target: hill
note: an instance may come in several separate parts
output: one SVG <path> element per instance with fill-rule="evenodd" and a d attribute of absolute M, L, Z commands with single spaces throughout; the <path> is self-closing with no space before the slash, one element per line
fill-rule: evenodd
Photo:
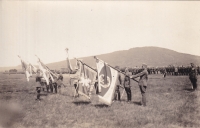
<path fill-rule="evenodd" d="M 159 66 L 178 65 L 188 65 L 192 62 L 198 65 L 200 65 L 200 56 L 198 56 L 187 54 L 181 53 L 171 50 L 163 48 L 155 47 L 139 47 L 135 48 L 132 48 L 128 50 L 118 51 L 111 53 L 99 55 L 95 55 L 99 58 L 103 60 L 113 66 L 119 65 L 117 66 L 126 67 L 124 66 L 130 67 L 141 66 L 142 63 L 146 63 L 149 66 Z M 89 56 L 89 57 L 78 58 L 81 59 L 87 64 L 93 67 L 96 67 L 94 58 L 93 56 Z M 55 69 L 57 69 L 57 67 L 66 67 L 66 60 L 54 63 L 48 64 L 47 64 L 50 68 Z M 70 60 L 73 67 L 75 65 L 75 61 L 73 58 L 72 60 Z"/>
<path fill-rule="evenodd" d="M 96 56 L 101 59 L 113 66 L 117 65 L 123 67 L 127 66 L 128 67 L 132 67 L 139 66 L 143 63 L 145 63 L 149 66 L 159 66 L 178 65 L 189 65 L 191 61 L 192 62 L 198 65 L 200 65 L 200 56 L 191 55 L 189 54 L 181 53 L 171 50 L 165 48 L 155 47 L 139 47 L 135 48 L 132 48 L 128 50 L 117 51 L 115 52 L 105 54 L 97 55 Z M 66 60 L 63 60 L 63 61 L 46 64 L 49 68 L 54 69 L 60 70 L 60 68 L 65 68 L 66 66 Z M 88 57 L 83 57 L 78 59 L 81 59 L 87 64 L 93 67 L 96 67 L 95 62 L 95 61 L 92 55 Z M 4 71 L 12 68 L 21 69 L 21 65 L 16 67 L 8 67 L 0 68 L 0 71 Z M 69 60 L 71 61 L 72 67 L 74 67 L 75 63 L 74 59 Z"/>

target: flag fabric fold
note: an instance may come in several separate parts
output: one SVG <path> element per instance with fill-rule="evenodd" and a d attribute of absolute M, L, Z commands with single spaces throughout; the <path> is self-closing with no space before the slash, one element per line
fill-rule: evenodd
<path fill-rule="evenodd" d="M 96 78 L 97 72 L 92 69 L 81 61 L 82 60 L 77 60 L 77 64 L 79 71 L 80 69 L 80 73 L 79 88 L 78 93 L 90 99 L 91 95 L 91 93 L 93 90 L 93 88 L 94 82 Z"/>
<path fill-rule="evenodd" d="M 40 70 L 42 71 L 43 77 L 45 80 L 48 86 L 50 81 L 49 82 L 49 78 L 53 81 L 51 82 L 55 82 L 53 76 L 51 75 L 58 76 L 54 74 L 53 74 L 47 66 L 42 62 L 41 61 L 38 57 L 38 65 Z"/>
<path fill-rule="evenodd" d="M 116 86 L 118 77 L 118 71 L 114 69 L 107 64 L 103 61 L 99 59 L 96 58 L 96 62 L 98 74 L 98 84 L 99 94 L 98 92 L 99 101 L 104 103 L 108 105 L 111 105 L 112 103 L 112 99 L 113 99 Z"/>
<path fill-rule="evenodd" d="M 22 69 L 24 72 L 27 80 L 28 82 L 31 75 L 30 72 L 30 67 L 28 63 L 23 60 L 19 57 L 21 61 Z"/>
<path fill-rule="evenodd" d="M 73 71 L 69 58 L 68 49 L 65 51 L 67 52 L 67 56 L 66 60 L 67 64 L 67 68 L 70 73 Z"/>

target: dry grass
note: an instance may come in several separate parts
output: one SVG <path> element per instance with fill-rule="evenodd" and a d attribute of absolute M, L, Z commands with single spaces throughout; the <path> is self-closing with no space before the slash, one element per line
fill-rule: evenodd
<path fill-rule="evenodd" d="M 111 107 L 98 103 L 98 98 L 94 94 L 91 103 L 83 97 L 73 100 L 73 96 L 74 88 L 68 84 L 68 75 L 63 76 L 65 80 L 64 83 L 69 86 L 65 87 L 62 94 L 48 94 L 44 91 L 43 93 L 41 102 L 35 101 L 36 96 L 35 85 L 35 79 L 32 77 L 29 83 L 25 81 L 24 75 L 14 75 L 0 74 L 0 102 L 2 107 L 0 109 L 0 122 L 3 127 L 15 127 L 30 128 L 34 127 L 43 128 L 47 127 L 88 128 L 103 128 L 107 127 L 116 128 L 130 127 L 145 128 L 168 128 L 191 127 L 200 127 L 200 91 L 194 92 L 190 92 L 191 85 L 187 76 L 168 76 L 164 79 L 161 75 L 153 75 L 149 76 L 149 84 L 147 90 L 147 107 L 142 107 L 137 104 L 141 100 L 141 95 L 138 87 L 136 83 L 132 81 L 132 104 L 126 104 L 126 94 L 122 97 L 122 102 L 114 102 Z M 7 104 L 8 104 L 7 109 L 9 111 L 4 111 Z M 8 112 L 12 110 L 12 114 Z"/>

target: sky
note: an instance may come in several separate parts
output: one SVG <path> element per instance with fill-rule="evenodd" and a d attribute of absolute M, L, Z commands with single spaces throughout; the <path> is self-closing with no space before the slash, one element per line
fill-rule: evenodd
<path fill-rule="evenodd" d="M 136 47 L 153 46 L 171 49 L 178 52 L 191 54 L 200 56 L 200 2 L 196 1 L 74 1 L 12 1 L 2 0 L 0 3 L 0 67 L 16 66 L 20 64 L 20 59 L 16 56 L 19 55 L 25 60 L 33 64 L 37 63 L 36 55 L 45 63 L 50 63 L 65 60 L 66 58 L 66 53 L 65 49 L 69 48 L 69 58 L 91 56 L 122 50 L 127 50 Z"/>

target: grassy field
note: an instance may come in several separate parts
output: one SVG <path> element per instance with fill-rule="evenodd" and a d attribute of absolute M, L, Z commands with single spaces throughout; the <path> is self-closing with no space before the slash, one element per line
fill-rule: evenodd
<path fill-rule="evenodd" d="M 126 94 L 122 97 L 122 102 L 114 102 L 111 107 L 99 103 L 96 95 L 94 93 L 90 103 L 84 96 L 73 100 L 74 87 L 69 86 L 68 75 L 64 75 L 64 83 L 68 86 L 63 89 L 62 94 L 47 94 L 46 92 L 42 92 L 42 101 L 35 101 L 36 96 L 35 85 L 35 78 L 31 78 L 30 82 L 26 82 L 25 76 L 21 74 L 16 75 L 0 74 L 0 127 L 29 128 L 44 128 L 48 127 L 73 128 L 122 128 L 128 127 L 133 128 L 171 128 L 192 127 L 196 128 L 200 127 L 200 91 L 195 92 L 191 92 L 191 84 L 187 76 L 168 76 L 164 79 L 161 75 L 150 75 L 149 78 L 147 92 L 147 107 L 141 107 L 139 103 L 141 96 L 137 83 L 132 80 L 132 100 L 131 104 L 126 104 Z"/>

